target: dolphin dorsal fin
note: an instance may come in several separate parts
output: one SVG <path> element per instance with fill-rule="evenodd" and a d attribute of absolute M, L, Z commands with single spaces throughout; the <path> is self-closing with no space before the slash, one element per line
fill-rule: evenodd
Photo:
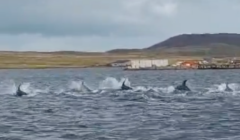
<path fill-rule="evenodd" d="M 229 84 L 230 83 L 226 82 L 226 88 L 229 88 Z"/>
<path fill-rule="evenodd" d="M 122 87 L 126 86 L 125 83 L 126 79 L 125 79 L 122 84 Z"/>
<path fill-rule="evenodd" d="M 184 80 L 182 84 L 183 86 L 187 86 L 186 85 L 187 80 Z"/>
<path fill-rule="evenodd" d="M 21 87 L 20 89 L 21 85 L 22 84 L 19 84 L 18 89 L 18 91 L 21 91 Z"/>

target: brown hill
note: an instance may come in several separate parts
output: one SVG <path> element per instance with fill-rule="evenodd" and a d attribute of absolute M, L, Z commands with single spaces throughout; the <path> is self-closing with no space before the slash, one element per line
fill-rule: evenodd
<path fill-rule="evenodd" d="M 153 52 L 151 51 L 157 52 L 155 51 L 161 52 L 166 54 L 183 55 L 189 55 L 194 56 L 192 55 L 205 56 L 238 56 L 240 53 L 240 34 L 230 33 L 220 33 L 216 34 L 184 34 L 175 36 L 168 39 L 164 41 L 144 49 L 142 50 Z"/>
<path fill-rule="evenodd" d="M 240 48 L 240 34 L 226 33 L 221 33 L 217 34 L 184 34 L 175 36 L 168 39 L 162 42 L 156 44 L 145 49 L 143 50 L 156 50 L 164 48 L 169 48 L 184 47 L 188 46 L 197 47 L 206 46 L 212 44 L 224 44 L 232 46 L 239 46 Z"/>
<path fill-rule="evenodd" d="M 117 52 L 127 53 L 142 52 L 153 53 L 159 55 L 175 55 L 202 56 L 233 56 L 240 55 L 240 34 L 232 33 L 219 33 L 217 34 L 183 34 L 171 37 L 168 39 L 159 43 L 153 45 L 147 48 L 141 49 L 119 49 L 108 52 L 114 53 Z"/>
<path fill-rule="evenodd" d="M 116 49 L 112 50 L 106 52 L 108 53 L 123 53 L 136 52 L 140 52 L 144 50 L 141 49 Z"/>

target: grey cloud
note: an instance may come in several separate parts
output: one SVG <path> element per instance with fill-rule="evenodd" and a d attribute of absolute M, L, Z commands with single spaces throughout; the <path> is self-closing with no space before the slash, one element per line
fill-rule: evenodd
<path fill-rule="evenodd" d="M 5 1 L 0 1 L 0 32 L 4 34 L 16 34 L 27 33 L 31 34 L 40 33 L 40 34 L 53 36 L 60 35 L 73 35 L 86 36 L 91 35 L 108 36 L 112 34 L 123 36 L 154 35 L 157 35 L 163 33 L 171 33 L 188 31 L 199 32 L 224 31 L 219 27 L 229 28 L 229 30 L 233 30 L 233 21 L 239 23 L 240 21 L 237 15 L 237 11 L 232 8 L 237 5 L 237 1 L 224 0 L 220 1 L 212 0 L 199 0 L 195 1 L 185 0 L 187 1 L 179 0 L 104 0 L 98 1 L 100 0 L 23 0 L 19 1 L 13 0 L 9 0 Z M 172 12 L 176 13 L 173 15 L 169 14 Z M 219 28 L 215 25 L 218 24 Z M 173 6 L 174 3 L 176 7 Z"/>
<path fill-rule="evenodd" d="M 144 10 L 144 5 L 140 5 L 140 7 L 129 7 L 132 9 L 127 9 L 127 5 L 132 2 L 137 2 L 132 0 L 105 0 L 101 1 L 97 0 L 36 0 L 23 0 L 19 1 L 11 0 L 6 1 L 0 1 L 0 20 L 2 21 L 0 24 L 0 33 L 12 34 L 31 33 L 29 34 L 40 33 L 46 35 L 101 35 L 99 36 L 105 35 L 106 36 L 110 34 L 129 35 L 136 35 L 140 34 L 151 33 L 158 29 L 146 29 L 150 22 L 155 22 L 158 20 L 151 20 L 151 14 L 147 15 L 144 15 L 144 12 L 139 13 L 133 12 L 139 10 Z"/>
<path fill-rule="evenodd" d="M 54 50 L 59 49 L 86 50 L 106 50 L 116 48 L 138 48 L 150 46 L 171 36 L 183 33 L 201 33 L 208 32 L 212 33 L 219 32 L 240 32 L 239 23 L 240 25 L 240 19 L 238 15 L 240 11 L 240 0 L 165 0 L 2 0 L 0 3 L 0 49 L 31 50 Z"/>

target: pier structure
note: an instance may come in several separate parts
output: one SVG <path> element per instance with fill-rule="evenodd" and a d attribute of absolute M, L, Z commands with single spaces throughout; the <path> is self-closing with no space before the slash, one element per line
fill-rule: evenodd
<path fill-rule="evenodd" d="M 215 62 L 211 61 L 212 62 L 208 62 L 204 60 L 192 60 L 180 61 L 174 64 L 170 65 L 166 58 L 161 60 L 153 60 L 155 61 L 147 60 L 137 60 L 131 61 L 130 65 L 127 67 L 123 69 L 126 70 L 134 70 L 132 71 L 141 70 L 196 70 L 219 69 L 240 69 L 240 63 L 237 61 L 229 59 L 225 60 L 219 60 Z M 155 63 L 155 64 L 153 63 L 154 61 Z M 159 63 L 156 63 L 157 62 Z"/>

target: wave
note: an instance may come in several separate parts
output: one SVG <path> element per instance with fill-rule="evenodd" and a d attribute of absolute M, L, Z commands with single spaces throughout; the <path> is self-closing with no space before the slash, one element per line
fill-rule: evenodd
<path fill-rule="evenodd" d="M 0 86 L 1 94 L 6 94 L 15 95 L 15 94 L 17 90 L 18 86 L 14 81 L 15 80 L 7 80 L 5 81 L 1 81 Z M 49 93 L 49 89 L 47 88 L 43 89 L 39 89 L 33 86 L 32 85 L 30 82 L 23 82 L 25 83 L 21 83 L 21 90 L 29 94 L 26 96 L 34 96 L 40 93 Z"/>
<path fill-rule="evenodd" d="M 113 96 L 128 96 L 133 93 L 137 97 L 142 97 L 146 98 L 151 97 L 157 98 L 160 96 L 171 95 L 177 96 L 200 95 L 240 95 L 240 84 L 236 83 L 230 83 L 228 84 L 232 91 L 225 91 L 226 87 L 226 83 L 222 83 L 218 84 L 210 85 L 210 87 L 202 87 L 198 89 L 190 86 L 191 92 L 176 91 L 173 85 L 166 86 L 162 87 L 161 86 L 155 87 L 147 86 L 133 86 L 133 90 L 125 91 L 120 90 L 122 84 L 125 79 L 126 81 L 126 85 L 131 86 L 131 83 L 128 78 L 123 78 L 119 79 L 112 77 L 106 77 L 105 79 L 99 82 L 98 86 L 92 86 L 87 82 L 82 80 L 76 81 L 69 81 L 66 86 L 60 85 L 55 89 L 51 91 L 49 86 L 42 89 L 37 88 L 29 82 L 22 83 L 21 90 L 30 94 L 27 96 L 35 96 L 39 94 L 44 94 L 52 93 L 57 95 L 62 94 L 77 96 L 81 96 L 85 94 L 109 94 Z M 18 84 L 13 80 L 7 80 L 5 81 L 1 81 L 0 86 L 1 94 L 9 94 L 13 95 L 16 92 Z"/>

